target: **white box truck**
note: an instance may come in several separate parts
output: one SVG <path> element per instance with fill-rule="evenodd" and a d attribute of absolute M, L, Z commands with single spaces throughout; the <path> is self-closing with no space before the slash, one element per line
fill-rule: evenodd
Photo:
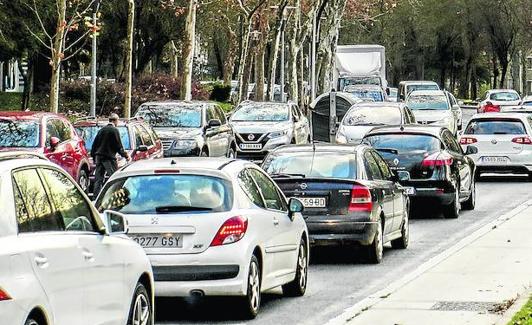
<path fill-rule="evenodd" d="M 335 66 L 333 70 L 333 84 L 330 86 L 337 91 L 343 91 L 346 86 L 354 84 L 373 84 L 381 86 L 385 91 L 387 87 L 386 74 L 385 47 L 380 45 L 341 45 L 337 47 L 335 58 Z"/>

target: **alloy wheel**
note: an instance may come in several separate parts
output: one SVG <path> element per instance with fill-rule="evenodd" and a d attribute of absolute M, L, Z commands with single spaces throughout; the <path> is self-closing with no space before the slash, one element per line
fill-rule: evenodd
<path fill-rule="evenodd" d="M 383 239 L 382 226 L 382 222 L 380 219 L 377 225 L 377 229 L 374 240 L 375 242 L 375 248 L 376 250 L 375 255 L 378 261 L 382 260 L 383 254 Z"/>
<path fill-rule="evenodd" d="M 147 298 L 144 294 L 139 294 L 136 298 L 134 304 L 132 323 L 132 325 L 145 325 L 149 324 L 151 315 L 150 314 L 150 305 Z"/>
<path fill-rule="evenodd" d="M 78 183 L 83 191 L 86 192 L 88 191 L 89 185 L 89 179 L 85 171 L 81 171 L 80 174 L 79 178 Z"/>
<path fill-rule="evenodd" d="M 253 261 L 250 265 L 250 269 L 248 282 L 249 288 L 249 294 L 250 306 L 255 313 L 258 310 L 260 305 L 260 278 L 259 274 L 258 265 Z"/>
<path fill-rule="evenodd" d="M 299 280 L 299 285 L 302 290 L 306 289 L 307 281 L 307 273 L 308 269 L 307 256 L 306 249 L 304 245 L 301 245 L 298 260 L 298 265 L 300 277 Z"/>

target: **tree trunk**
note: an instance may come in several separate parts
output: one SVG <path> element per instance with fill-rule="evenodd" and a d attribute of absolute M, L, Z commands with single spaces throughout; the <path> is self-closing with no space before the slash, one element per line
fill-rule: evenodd
<path fill-rule="evenodd" d="M 237 38 L 236 33 L 232 30 L 230 26 L 228 26 L 227 33 L 227 37 L 228 43 L 226 56 L 223 62 L 223 76 L 224 86 L 231 86 L 231 83 L 234 71 L 237 49 L 238 49 Z"/>
<path fill-rule="evenodd" d="M 249 77 L 249 60 L 248 55 L 250 36 L 252 25 L 251 19 L 245 18 L 242 39 L 242 48 L 239 63 L 238 80 L 239 90 L 238 99 L 238 103 L 246 99 L 247 99 L 247 88 Z"/>
<path fill-rule="evenodd" d="M 135 0 L 128 0 L 129 4 L 128 11 L 127 38 L 127 43 L 125 57 L 125 85 L 124 108 L 124 117 L 129 119 L 131 115 L 132 89 L 133 59 L 133 55 L 135 12 Z"/>
<path fill-rule="evenodd" d="M 265 63 L 264 65 L 265 57 L 265 53 L 266 47 L 262 41 L 257 50 L 255 58 L 255 77 L 256 75 L 255 82 L 256 86 L 255 91 L 255 101 L 264 101 L 265 97 Z"/>
<path fill-rule="evenodd" d="M 174 40 L 172 40 L 171 43 L 171 73 L 174 78 L 178 78 L 179 74 L 179 62 L 178 64 L 179 58 L 179 52 Z"/>
<path fill-rule="evenodd" d="M 271 45 L 268 66 L 268 83 L 267 96 L 269 101 L 274 101 L 274 89 L 276 81 L 276 76 L 279 54 L 279 47 L 280 47 L 282 31 L 284 27 L 283 13 L 285 8 L 288 2 L 284 0 L 279 9 L 276 21 L 273 41 Z"/>
<path fill-rule="evenodd" d="M 289 50 L 288 65 L 289 69 L 288 78 L 289 86 L 288 90 L 290 99 L 295 102 L 299 102 L 299 94 L 297 72 L 297 58 L 299 50 L 298 46 L 296 45 L 296 41 L 293 36 L 289 43 Z"/>
<path fill-rule="evenodd" d="M 218 38 L 217 40 L 216 35 L 214 35 L 213 40 L 214 53 L 216 61 L 216 65 L 218 74 L 218 79 L 224 79 L 224 70 L 222 56 L 220 47 L 218 43 Z"/>
<path fill-rule="evenodd" d="M 61 63 L 64 56 L 62 52 L 63 46 L 63 38 L 65 30 L 66 12 L 66 0 L 60 0 L 56 2 L 58 15 L 56 23 L 56 34 L 53 40 L 53 45 L 51 59 L 51 68 L 50 97 L 50 111 L 57 114 L 59 110 L 59 89 L 60 85 Z"/>
<path fill-rule="evenodd" d="M 22 111 L 29 110 L 29 105 L 31 97 L 33 90 L 33 64 L 34 60 L 32 56 L 28 56 L 27 69 L 25 73 L 22 64 L 22 58 L 17 60 L 18 64 L 18 68 L 22 75 L 24 82 L 24 88 L 22 96 L 22 100 L 21 107 Z"/>
<path fill-rule="evenodd" d="M 193 65 L 193 61 L 195 42 L 195 34 L 196 16 L 197 0 L 189 0 L 189 3 L 186 21 L 185 40 L 184 44 L 183 59 L 184 59 L 183 66 L 183 79 L 181 85 L 181 98 L 185 100 L 192 100 L 192 81 Z"/>
<path fill-rule="evenodd" d="M 508 69 L 509 62 L 508 62 L 507 58 L 502 58 L 500 61 L 501 68 L 501 72 L 499 84 L 499 88 L 505 88 L 506 81 L 506 77 Z"/>

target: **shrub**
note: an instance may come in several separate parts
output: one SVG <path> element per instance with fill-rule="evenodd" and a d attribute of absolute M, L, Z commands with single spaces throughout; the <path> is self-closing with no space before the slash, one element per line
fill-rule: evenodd
<path fill-rule="evenodd" d="M 221 102 L 225 102 L 229 101 L 231 92 L 231 86 L 225 86 L 222 84 L 218 83 L 216 84 L 215 84 L 212 91 L 210 95 L 210 99 L 216 101 Z"/>

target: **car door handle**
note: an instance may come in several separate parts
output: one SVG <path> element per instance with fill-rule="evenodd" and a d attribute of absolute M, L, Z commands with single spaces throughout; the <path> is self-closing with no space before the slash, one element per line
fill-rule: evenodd
<path fill-rule="evenodd" d="M 42 256 L 35 256 L 34 260 L 38 267 L 39 266 L 41 268 L 46 268 L 48 265 L 48 259 L 46 257 Z"/>
<path fill-rule="evenodd" d="M 279 220 L 274 218 L 273 220 L 273 224 L 276 226 L 280 225 L 279 224 Z"/>
<path fill-rule="evenodd" d="M 82 254 L 85 260 L 90 262 L 94 260 L 94 255 L 90 251 L 84 250 L 83 250 Z"/>

